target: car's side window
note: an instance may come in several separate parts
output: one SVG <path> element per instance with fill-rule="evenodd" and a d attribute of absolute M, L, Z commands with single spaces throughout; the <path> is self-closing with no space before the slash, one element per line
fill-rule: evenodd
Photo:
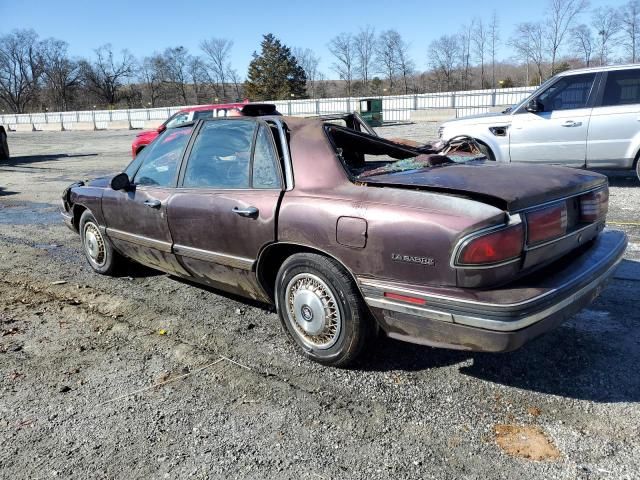
<path fill-rule="evenodd" d="M 166 127 L 169 128 L 173 128 L 178 126 L 189 121 L 189 112 L 181 112 L 179 113 L 178 113 L 167 122 Z"/>
<path fill-rule="evenodd" d="M 281 188 L 277 167 L 278 157 L 270 130 L 266 125 L 260 125 L 254 150 L 252 184 L 253 188 L 264 189 Z"/>
<path fill-rule="evenodd" d="M 586 107 L 595 78 L 595 73 L 588 74 L 574 75 L 561 78 L 537 97 L 537 100 L 542 103 L 545 112 L 560 110 L 577 109 Z"/>
<path fill-rule="evenodd" d="M 193 144 L 184 173 L 183 187 L 241 189 L 250 188 L 250 170 L 251 149 L 256 126 L 256 122 L 251 120 L 218 120 L 205 122 Z"/>
<path fill-rule="evenodd" d="M 602 103 L 602 106 L 627 105 L 630 104 L 640 104 L 640 69 L 613 71 L 608 72 Z"/>
<path fill-rule="evenodd" d="M 192 126 L 187 127 L 177 128 L 164 131 L 152 144 L 144 149 L 139 155 L 142 155 L 142 164 L 135 174 L 133 181 L 138 185 L 144 185 L 165 187 L 174 185 L 177 170 L 184 150 L 192 132 Z"/>
<path fill-rule="evenodd" d="M 195 121 L 199 119 L 213 118 L 214 114 L 213 110 L 203 110 L 201 111 L 194 111 L 193 117 L 193 121 Z"/>

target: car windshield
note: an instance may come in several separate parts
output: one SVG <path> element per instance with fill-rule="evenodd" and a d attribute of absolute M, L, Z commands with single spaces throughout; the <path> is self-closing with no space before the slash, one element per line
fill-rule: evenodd
<path fill-rule="evenodd" d="M 501 113 L 507 113 L 516 112 L 524 105 L 529 101 L 541 91 L 547 88 L 551 83 L 556 81 L 558 77 L 552 77 L 541 84 L 536 90 L 519 102 L 508 108 Z"/>

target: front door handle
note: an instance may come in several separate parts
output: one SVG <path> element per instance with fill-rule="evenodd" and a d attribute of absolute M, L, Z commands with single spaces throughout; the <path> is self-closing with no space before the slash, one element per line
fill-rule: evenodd
<path fill-rule="evenodd" d="M 253 217 L 257 216 L 259 212 L 258 208 L 251 206 L 244 208 L 233 207 L 232 212 L 240 216 L 247 217 Z"/>
<path fill-rule="evenodd" d="M 160 200 L 154 199 L 151 199 L 144 201 L 144 205 L 147 207 L 151 208 L 158 209 L 160 208 L 162 204 Z"/>
<path fill-rule="evenodd" d="M 567 120 L 561 125 L 564 127 L 578 127 L 582 125 L 582 122 L 576 122 L 572 120 Z"/>

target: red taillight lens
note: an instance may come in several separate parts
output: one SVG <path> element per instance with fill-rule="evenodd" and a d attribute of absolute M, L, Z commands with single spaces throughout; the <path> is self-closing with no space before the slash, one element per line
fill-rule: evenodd
<path fill-rule="evenodd" d="M 608 211 L 608 202 L 609 194 L 608 187 L 604 187 L 604 188 L 591 192 L 580 197 L 580 220 L 583 222 L 593 222 L 606 215 Z"/>
<path fill-rule="evenodd" d="M 560 237 L 566 234 L 567 228 L 567 207 L 565 202 L 545 208 L 527 213 L 528 239 L 528 244 L 534 244 Z"/>
<path fill-rule="evenodd" d="M 464 247 L 459 256 L 459 262 L 463 264 L 491 264 L 504 261 L 518 257 L 522 253 L 524 238 L 524 229 L 521 223 L 514 226 L 478 237 L 471 241 Z"/>

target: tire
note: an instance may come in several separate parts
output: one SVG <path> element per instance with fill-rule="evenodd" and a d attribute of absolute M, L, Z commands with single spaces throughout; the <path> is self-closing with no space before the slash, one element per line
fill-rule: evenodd
<path fill-rule="evenodd" d="M 0 131 L 0 160 L 7 160 L 10 158 L 10 154 L 8 145 L 7 136 L 6 132 L 2 131 Z"/>
<path fill-rule="evenodd" d="M 83 251 L 88 262 L 92 269 L 96 272 L 103 275 L 113 275 L 121 264 L 123 259 L 113 248 L 108 238 L 103 235 L 95 218 L 90 211 L 86 210 L 81 216 L 79 223 L 79 230 Z"/>
<path fill-rule="evenodd" d="M 635 168 L 637 177 L 640 182 L 640 160 L 637 159 L 636 162 Z"/>
<path fill-rule="evenodd" d="M 495 161 L 495 157 L 493 153 L 489 147 L 485 144 L 478 141 L 477 141 L 479 149 L 480 149 L 482 153 L 486 156 L 489 161 Z"/>
<path fill-rule="evenodd" d="M 325 365 L 345 367 L 355 360 L 374 333 L 373 323 L 358 290 L 349 274 L 337 261 L 317 254 L 307 253 L 300 253 L 287 258 L 281 266 L 277 275 L 275 288 L 276 306 L 282 325 L 300 352 L 308 358 Z"/>

